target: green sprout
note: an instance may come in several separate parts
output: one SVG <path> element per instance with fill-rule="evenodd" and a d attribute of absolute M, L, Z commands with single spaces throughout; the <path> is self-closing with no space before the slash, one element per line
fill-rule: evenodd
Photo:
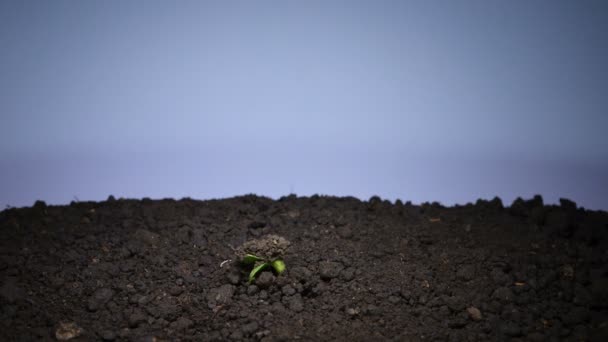
<path fill-rule="evenodd" d="M 250 285 L 259 274 L 264 270 L 270 267 L 279 275 L 285 271 L 286 266 L 283 260 L 279 259 L 269 260 L 256 256 L 252 254 L 246 254 L 243 258 L 242 263 L 248 265 L 252 264 L 255 265 L 251 272 L 250 272 L 248 281 Z"/>

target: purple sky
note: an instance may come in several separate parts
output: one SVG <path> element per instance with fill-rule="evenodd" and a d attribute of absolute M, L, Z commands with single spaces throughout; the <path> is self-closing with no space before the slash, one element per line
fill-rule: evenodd
<path fill-rule="evenodd" d="M 549 204 L 565 196 L 590 209 L 608 209 L 608 39 L 608 6 L 605 1 L 479 1 L 1 1 L 0 6 L 0 207 L 31 205 L 37 198 L 56 205 L 74 200 L 101 200 L 112 194 L 116 197 L 172 197 L 215 198 L 251 193 L 275 197 L 294 192 L 300 195 L 323 194 L 410 200 L 462 203 L 499 195 L 507 205 L 517 196 L 530 197 L 539 192 Z"/>

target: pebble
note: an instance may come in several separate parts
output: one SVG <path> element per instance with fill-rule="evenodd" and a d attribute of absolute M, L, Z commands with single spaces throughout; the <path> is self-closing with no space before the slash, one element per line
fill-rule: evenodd
<path fill-rule="evenodd" d="M 347 307 L 346 312 L 349 316 L 354 316 L 358 314 L 359 314 L 359 310 L 355 308 L 348 308 Z"/>
<path fill-rule="evenodd" d="M 483 318 L 480 310 L 475 307 L 471 307 L 467 308 L 468 317 L 474 321 L 479 321 Z"/>
<path fill-rule="evenodd" d="M 81 335 L 83 331 L 76 323 L 72 322 L 60 322 L 55 332 L 55 336 L 58 340 L 62 341 L 66 341 L 72 339 Z"/>

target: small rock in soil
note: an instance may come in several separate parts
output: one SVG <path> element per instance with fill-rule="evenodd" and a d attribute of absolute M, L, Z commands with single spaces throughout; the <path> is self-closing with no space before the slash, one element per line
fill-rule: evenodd
<path fill-rule="evenodd" d="M 344 311 L 350 316 L 355 316 L 359 314 L 359 310 L 356 308 L 348 308 Z"/>
<path fill-rule="evenodd" d="M 60 322 L 55 332 L 55 336 L 58 340 L 62 341 L 66 341 L 72 339 L 81 335 L 83 331 L 83 329 L 79 327 L 76 323 L 72 322 Z"/>
<path fill-rule="evenodd" d="M 328 261 L 324 261 L 320 263 L 319 270 L 320 277 L 325 280 L 330 280 L 334 278 L 338 277 L 343 268 L 342 263 Z"/>
<path fill-rule="evenodd" d="M 480 310 L 475 307 L 471 307 L 467 308 L 468 317 L 474 321 L 479 321 L 483 318 Z"/>
<path fill-rule="evenodd" d="M 113 296 L 113 291 L 108 288 L 100 288 L 94 292 L 92 296 L 89 298 L 88 302 L 87 307 L 89 311 L 96 311 L 103 307 Z"/>

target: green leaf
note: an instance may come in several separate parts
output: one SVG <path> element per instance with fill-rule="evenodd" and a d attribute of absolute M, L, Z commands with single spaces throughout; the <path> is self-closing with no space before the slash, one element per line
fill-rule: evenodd
<path fill-rule="evenodd" d="M 286 267 L 285 263 L 281 260 L 279 259 L 272 261 L 271 265 L 273 268 L 277 273 L 278 274 L 280 274 L 285 271 Z"/>
<path fill-rule="evenodd" d="M 254 269 L 250 272 L 249 279 L 249 283 L 251 284 L 255 279 L 258 274 L 259 273 L 266 268 L 270 266 L 270 264 L 268 263 L 263 263 L 259 265 L 253 268 Z"/>
<path fill-rule="evenodd" d="M 246 254 L 242 261 L 245 264 L 253 264 L 257 261 L 263 260 L 263 259 L 254 255 L 250 254 Z"/>

